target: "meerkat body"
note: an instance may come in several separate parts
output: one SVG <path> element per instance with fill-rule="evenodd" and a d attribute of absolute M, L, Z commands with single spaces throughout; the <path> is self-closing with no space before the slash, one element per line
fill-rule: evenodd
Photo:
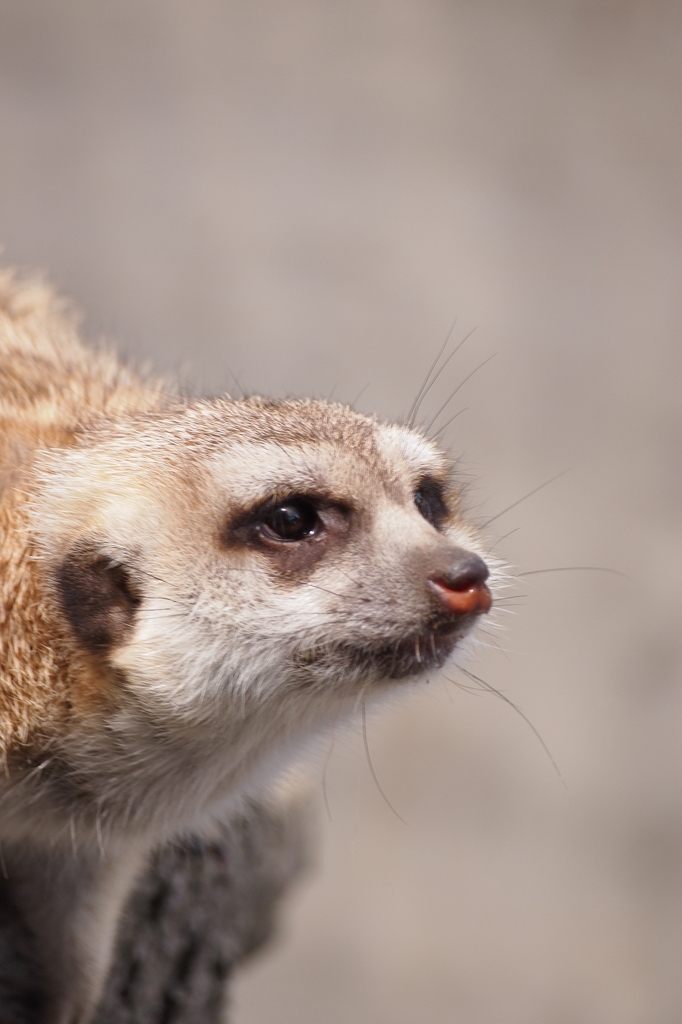
<path fill-rule="evenodd" d="M 19 286 L 6 274 L 0 281 L 0 846 L 22 913 L 34 934 L 48 975 L 44 1024 L 85 1024 L 93 1010 L 106 968 L 122 901 L 151 848 L 186 829 L 206 829 L 288 763 L 306 738 L 355 708 L 359 699 L 439 667 L 491 602 L 478 540 L 461 517 L 448 463 L 428 439 L 404 426 L 385 425 L 338 405 L 314 401 L 269 402 L 258 398 L 182 403 L 157 382 L 141 380 L 106 354 L 84 350 L 63 307 L 41 284 Z"/>

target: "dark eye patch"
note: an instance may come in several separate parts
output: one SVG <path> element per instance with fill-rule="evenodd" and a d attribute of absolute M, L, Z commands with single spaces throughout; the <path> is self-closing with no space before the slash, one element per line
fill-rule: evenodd
<path fill-rule="evenodd" d="M 448 511 L 444 496 L 444 490 L 443 485 L 432 477 L 424 477 L 419 484 L 414 494 L 414 502 L 421 515 L 436 529 L 441 529 L 448 516 Z"/>

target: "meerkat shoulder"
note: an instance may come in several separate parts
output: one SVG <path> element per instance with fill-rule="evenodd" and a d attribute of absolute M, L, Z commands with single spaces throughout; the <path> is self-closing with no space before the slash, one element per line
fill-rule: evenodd
<path fill-rule="evenodd" d="M 77 654 L 55 626 L 55 618 L 36 568 L 36 549 L 27 520 L 36 461 L 41 452 L 67 448 L 77 443 L 87 429 L 97 422 L 165 408 L 171 399 L 157 381 L 148 382 L 120 364 L 111 352 L 87 349 L 78 338 L 76 311 L 40 279 L 20 280 L 12 271 L 0 271 L 0 758 L 6 764 L 15 754 L 29 756 L 38 741 L 47 746 L 49 736 L 67 717 L 69 704 L 65 682 Z"/>

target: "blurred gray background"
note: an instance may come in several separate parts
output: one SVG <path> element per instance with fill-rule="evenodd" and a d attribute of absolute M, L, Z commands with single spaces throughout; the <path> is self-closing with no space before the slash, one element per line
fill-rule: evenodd
<path fill-rule="evenodd" d="M 233 994 L 236 1024 L 674 1024 L 682 1020 L 682 688 L 680 684 L 682 271 L 682 5 L 661 0 L 286 0 L 0 0 L 0 230 L 5 262 L 43 269 L 86 310 L 86 334 L 116 339 L 124 354 L 177 373 L 192 391 L 237 391 L 330 395 L 386 417 L 403 417 L 455 316 L 454 343 L 478 327 L 423 402 L 424 424 L 478 363 L 496 354 L 458 393 L 433 428 L 466 409 L 442 434 L 468 481 L 471 513 L 484 521 L 563 470 L 566 474 L 490 524 L 487 533 L 500 552 L 519 572 L 565 566 L 608 566 L 628 575 L 568 571 L 525 577 L 471 668 L 522 708 L 551 750 L 566 781 L 563 787 L 535 735 L 511 707 L 493 696 L 463 692 L 456 669 L 369 717 L 373 766 L 406 827 L 384 805 L 367 768 L 359 723 L 337 741 L 326 772 L 332 823 L 324 815 L 318 869 L 288 905 L 281 942 L 242 974 Z M 326 747 L 311 771 L 319 794 Z"/>

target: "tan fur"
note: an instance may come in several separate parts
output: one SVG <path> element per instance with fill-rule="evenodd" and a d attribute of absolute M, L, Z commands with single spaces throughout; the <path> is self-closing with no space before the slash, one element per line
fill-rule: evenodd
<path fill-rule="evenodd" d="M 73 445 L 94 420 L 160 409 L 169 401 L 158 384 L 148 384 L 118 364 L 113 354 L 87 351 L 77 338 L 74 313 L 40 280 L 19 284 L 10 271 L 0 272 L 0 757 L 6 765 L 9 755 L 21 756 L 44 745 L 56 728 L 63 728 L 79 695 L 87 699 L 97 687 L 90 678 L 91 674 L 56 623 L 36 569 L 34 543 L 26 528 L 26 505 L 36 450 Z M 75 667 L 81 686 L 76 688 L 67 686 Z"/>
<path fill-rule="evenodd" d="M 0 841 L 29 921 L 52 968 L 48 1024 L 82 1024 L 89 1019 L 103 975 L 120 905 L 142 858 L 158 842 L 189 828 L 204 829 L 288 763 L 307 738 L 403 677 L 415 677 L 439 665 L 468 631 L 474 617 L 446 610 L 435 580 L 445 578 L 481 549 L 475 533 L 463 520 L 448 461 L 419 432 L 378 422 L 342 406 L 307 400 L 269 402 L 259 398 L 182 403 L 168 388 L 123 368 L 110 353 L 89 351 L 79 343 L 70 310 L 41 283 L 20 284 L 8 273 L 0 275 L 0 753 Z M 293 502 L 315 510 L 315 528 L 291 543 L 269 528 L 271 509 Z M 428 487 L 437 495 L 434 513 L 416 510 Z M 58 893 L 51 882 L 57 863 L 65 884 Z"/>

